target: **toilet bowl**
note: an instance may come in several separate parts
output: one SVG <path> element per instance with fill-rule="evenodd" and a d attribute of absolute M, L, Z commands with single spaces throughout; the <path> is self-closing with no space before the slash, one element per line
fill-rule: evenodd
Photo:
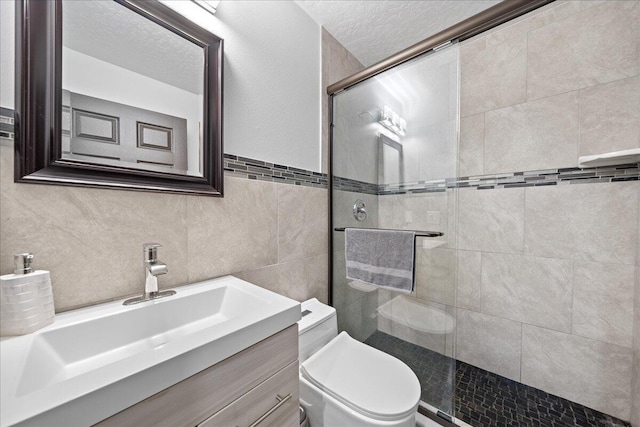
<path fill-rule="evenodd" d="M 421 393 L 418 379 L 408 366 L 396 358 L 351 338 L 346 332 L 337 333 L 337 319 L 335 309 L 314 299 L 302 303 L 302 318 L 299 322 L 300 400 L 307 413 L 311 427 L 369 427 L 373 426 L 396 427 L 415 427 L 415 417 Z"/>

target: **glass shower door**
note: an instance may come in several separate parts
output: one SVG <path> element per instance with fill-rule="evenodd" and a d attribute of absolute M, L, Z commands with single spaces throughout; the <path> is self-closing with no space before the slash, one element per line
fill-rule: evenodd
<path fill-rule="evenodd" d="M 335 95 L 333 99 L 332 136 L 332 209 L 333 239 L 332 302 L 338 313 L 339 328 L 359 340 L 399 358 L 412 368 L 420 380 L 424 405 L 453 415 L 453 388 L 455 384 L 455 362 L 456 234 L 457 196 L 455 188 L 447 186 L 457 174 L 457 148 L 459 122 L 458 95 L 459 79 L 458 48 L 456 44 L 442 50 L 424 55 L 369 79 Z M 344 232 L 334 230 L 343 227 L 437 231 L 444 234 L 440 237 L 417 237 L 415 252 L 415 287 L 411 294 L 398 293 L 346 278 Z"/>

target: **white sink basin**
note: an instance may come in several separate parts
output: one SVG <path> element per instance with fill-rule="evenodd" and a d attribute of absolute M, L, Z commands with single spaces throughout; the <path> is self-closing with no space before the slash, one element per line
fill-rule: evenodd
<path fill-rule="evenodd" d="M 57 315 L 54 324 L 27 336 L 0 339 L 0 371 L 1 375 L 0 426 L 62 426 L 91 425 L 128 407 L 294 324 L 300 319 L 299 303 L 231 276 L 177 288 L 177 295 L 132 306 L 123 306 L 121 301 L 98 305 Z"/>

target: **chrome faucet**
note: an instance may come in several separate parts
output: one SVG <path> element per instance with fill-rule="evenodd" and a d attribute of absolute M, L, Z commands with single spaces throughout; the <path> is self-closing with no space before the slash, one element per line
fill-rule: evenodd
<path fill-rule="evenodd" d="M 166 264 L 157 259 L 157 250 L 161 245 L 154 243 L 147 243 L 143 245 L 145 278 L 145 287 L 143 297 L 146 299 L 152 299 L 157 297 L 158 291 L 158 281 L 157 276 L 165 274 L 169 271 Z"/>
<path fill-rule="evenodd" d="M 159 292 L 158 287 L 158 280 L 157 276 L 169 273 L 168 271 L 167 265 L 157 259 L 157 251 L 162 245 L 155 243 L 144 243 L 143 248 L 144 260 L 143 264 L 145 273 L 145 288 L 142 296 L 137 297 L 126 300 L 123 304 L 125 305 L 129 305 L 173 295 L 177 292 L 172 290 Z"/>

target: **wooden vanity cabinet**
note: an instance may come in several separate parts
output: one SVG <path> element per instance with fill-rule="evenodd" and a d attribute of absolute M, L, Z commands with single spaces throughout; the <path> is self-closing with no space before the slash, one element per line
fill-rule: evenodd
<path fill-rule="evenodd" d="M 101 427 L 152 427 L 218 427 L 265 427 L 269 426 L 288 427 L 299 426 L 298 369 L 298 337 L 297 324 L 286 329 L 182 381 L 94 425 Z"/>

